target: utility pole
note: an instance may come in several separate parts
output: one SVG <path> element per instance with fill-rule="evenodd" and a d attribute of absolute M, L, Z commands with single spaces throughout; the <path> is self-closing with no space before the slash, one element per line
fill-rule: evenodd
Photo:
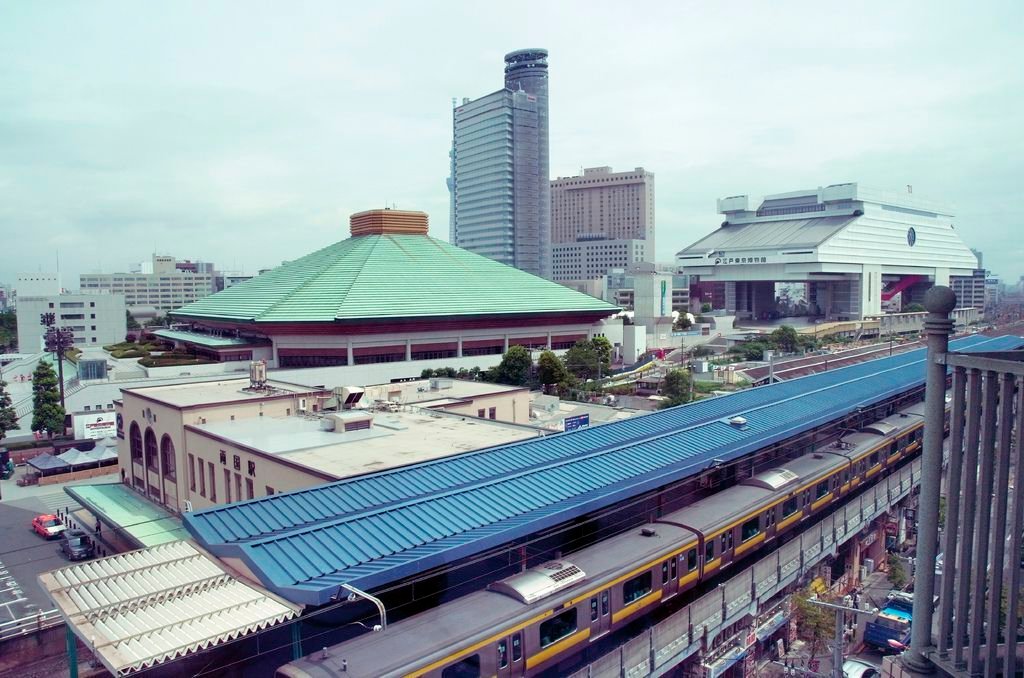
<path fill-rule="evenodd" d="M 866 610 L 826 602 L 814 599 L 807 599 L 807 603 L 820 607 L 835 610 L 835 634 L 833 650 L 833 664 L 831 674 L 832 678 L 845 678 L 842 670 L 845 621 L 846 614 L 851 613 L 855 615 L 866 614 L 876 614 L 878 609 Z"/>
<path fill-rule="evenodd" d="M 66 411 L 65 400 L 65 393 L 63 373 L 63 361 L 66 350 L 74 346 L 74 331 L 68 327 L 55 327 L 55 313 L 42 313 L 40 317 L 40 322 L 46 329 L 44 337 L 47 352 L 55 353 L 58 367 L 58 377 L 61 408 Z"/>

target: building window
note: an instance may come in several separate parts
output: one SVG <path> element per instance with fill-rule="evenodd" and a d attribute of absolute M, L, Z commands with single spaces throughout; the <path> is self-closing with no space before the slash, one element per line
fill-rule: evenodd
<path fill-rule="evenodd" d="M 231 482 L 231 472 L 227 468 L 223 469 L 223 473 L 225 489 L 225 503 L 232 503 Z"/>
<path fill-rule="evenodd" d="M 252 478 L 245 478 L 246 492 L 246 499 L 254 499 L 254 484 Z"/>
<path fill-rule="evenodd" d="M 208 471 L 210 490 L 210 499 L 213 503 L 217 501 L 215 472 L 215 467 L 213 462 L 208 462 Z"/>
<path fill-rule="evenodd" d="M 154 471 L 159 471 L 158 452 L 156 438 L 152 429 L 147 427 L 144 438 L 144 448 L 145 462 L 147 469 Z"/>
<path fill-rule="evenodd" d="M 481 408 L 477 410 L 477 414 L 478 418 L 485 418 L 485 409 Z"/>
<path fill-rule="evenodd" d="M 234 474 L 235 484 L 235 501 L 242 501 L 242 476 L 237 473 Z"/>
<path fill-rule="evenodd" d="M 267 496 L 271 496 L 275 494 L 275 490 L 273 487 L 269 486 L 265 486 L 265 491 Z"/>
<path fill-rule="evenodd" d="M 141 464 L 143 459 L 143 449 L 141 432 L 137 423 L 132 421 L 129 434 L 131 458 L 133 462 Z"/>
<path fill-rule="evenodd" d="M 489 419 L 494 420 L 496 419 L 496 407 L 490 407 L 488 413 Z"/>
<path fill-rule="evenodd" d="M 175 452 L 173 443 L 169 435 L 165 434 L 161 440 L 161 447 L 160 454 L 164 477 L 172 481 L 176 481 L 176 473 Z"/>
<path fill-rule="evenodd" d="M 189 452 L 188 457 L 189 487 L 191 491 L 195 491 L 196 489 L 195 460 L 194 455 Z"/>

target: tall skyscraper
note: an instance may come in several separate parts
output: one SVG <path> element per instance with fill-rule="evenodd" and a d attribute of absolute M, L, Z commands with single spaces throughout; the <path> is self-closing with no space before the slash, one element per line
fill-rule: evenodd
<path fill-rule="evenodd" d="M 452 193 L 451 240 L 458 246 L 542 277 L 551 277 L 547 50 L 525 48 L 505 55 L 505 84 L 502 89 L 474 100 L 466 99 L 454 109 L 451 172 L 448 184 Z"/>

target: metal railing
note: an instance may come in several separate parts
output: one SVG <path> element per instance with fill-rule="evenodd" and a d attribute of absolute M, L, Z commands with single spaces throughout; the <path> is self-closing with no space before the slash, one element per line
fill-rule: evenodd
<path fill-rule="evenodd" d="M 948 318 L 957 300 L 949 288 L 933 287 L 924 298 L 929 314 L 924 326 L 928 339 L 925 429 L 923 456 L 924 468 L 919 509 L 919 534 L 911 647 L 900 661 L 913 672 L 929 672 L 936 668 L 951 676 L 1016 675 L 1021 664 L 1021 573 L 1024 524 L 1024 351 L 961 354 L 948 352 L 948 338 L 954 323 Z M 939 523 L 942 457 L 943 400 L 950 401 L 950 429 L 945 526 Z M 940 551 L 944 555 L 941 579 L 933 563 Z M 952 368 L 952 392 L 946 396 L 947 371 Z"/>
<path fill-rule="evenodd" d="M 14 638 L 28 636 L 64 624 L 63 616 L 55 609 L 44 611 L 38 611 L 34 614 L 10 621 L 0 623 L 0 643 Z"/>

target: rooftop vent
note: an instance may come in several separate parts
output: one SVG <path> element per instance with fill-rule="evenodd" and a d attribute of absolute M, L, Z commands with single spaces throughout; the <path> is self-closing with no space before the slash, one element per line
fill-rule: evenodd
<path fill-rule="evenodd" d="M 895 433 L 898 429 L 898 427 L 892 424 L 882 421 L 878 421 L 863 427 L 862 432 L 870 433 L 882 436 L 888 436 Z"/>
<path fill-rule="evenodd" d="M 585 579 L 585 573 L 578 567 L 566 561 L 550 561 L 490 585 L 491 590 L 505 594 L 527 604 L 540 600 L 560 591 L 568 588 Z"/>
<path fill-rule="evenodd" d="M 640 534 L 645 537 L 652 537 L 657 535 L 656 530 L 652 528 L 648 527 L 641 528 Z"/>
<path fill-rule="evenodd" d="M 734 416 L 729 419 L 728 423 L 734 426 L 739 427 L 745 426 L 747 423 L 747 418 L 740 416 Z"/>

